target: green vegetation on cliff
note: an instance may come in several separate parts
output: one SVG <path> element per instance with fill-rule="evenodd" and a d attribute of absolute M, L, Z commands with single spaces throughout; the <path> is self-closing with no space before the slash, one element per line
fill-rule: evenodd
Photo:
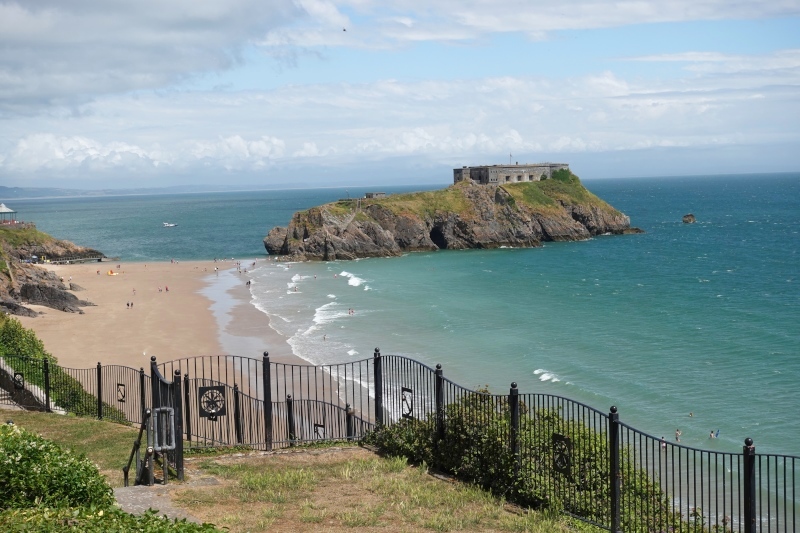
<path fill-rule="evenodd" d="M 469 200 L 468 193 L 471 188 L 476 186 L 469 182 L 460 182 L 444 189 L 392 195 L 382 198 L 354 200 L 343 200 L 322 206 L 329 214 L 339 217 L 344 217 L 352 214 L 359 202 L 362 209 L 372 205 L 378 205 L 387 209 L 395 215 L 411 215 L 420 218 L 429 218 L 440 213 L 456 213 L 463 216 L 473 214 L 474 203 Z M 562 205 L 577 205 L 594 206 L 614 214 L 620 213 L 585 188 L 578 177 L 565 168 L 554 172 L 552 178 L 540 181 L 501 184 L 500 188 L 509 194 L 511 199 L 508 203 L 519 210 L 523 205 L 534 212 L 545 214 L 561 209 Z M 312 209 L 303 213 L 310 214 Z"/>
<path fill-rule="evenodd" d="M 56 242 L 56 239 L 42 232 L 38 231 L 35 227 L 13 228 L 6 228 L 0 227 L 0 273 L 9 278 L 9 266 L 14 260 L 11 254 L 13 250 L 21 247 L 38 246 L 44 246 Z"/>
<path fill-rule="evenodd" d="M 32 227 L 14 228 L 4 228 L 0 227 L 0 242 L 15 248 L 23 246 L 42 246 L 55 243 L 58 240 L 47 234 L 42 232 L 31 226 Z"/>
<path fill-rule="evenodd" d="M 376 199 L 362 200 L 362 206 L 377 204 L 389 209 L 394 215 L 415 215 L 421 218 L 430 217 L 437 213 L 450 212 L 465 214 L 471 210 L 472 204 L 465 199 L 464 186 L 455 185 L 445 189 L 439 190 L 393 195 L 383 198 Z"/>
<path fill-rule="evenodd" d="M 85 390 L 82 384 L 66 370 L 59 366 L 57 358 L 47 351 L 42 341 L 38 338 L 33 330 L 25 328 L 17 319 L 0 312 L 0 358 L 12 369 L 22 371 L 26 382 L 43 389 L 45 382 L 43 360 L 47 360 L 49 365 L 51 386 L 50 391 L 51 402 L 70 413 L 80 416 L 97 416 L 97 398 Z M 128 423 L 124 413 L 112 405 L 103 401 L 103 417 L 124 424 Z"/>

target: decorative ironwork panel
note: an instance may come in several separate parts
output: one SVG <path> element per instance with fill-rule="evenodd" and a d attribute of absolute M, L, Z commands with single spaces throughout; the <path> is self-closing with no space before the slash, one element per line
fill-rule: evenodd
<path fill-rule="evenodd" d="M 117 383 L 117 387 L 116 391 L 117 401 L 120 403 L 125 403 L 126 399 L 126 385 L 123 383 Z"/>
<path fill-rule="evenodd" d="M 199 407 L 199 417 L 208 418 L 215 421 L 218 416 L 224 416 L 226 412 L 225 386 L 198 387 Z"/>
<path fill-rule="evenodd" d="M 20 390 L 24 389 L 25 382 L 23 373 L 19 372 L 15 372 L 13 376 L 13 383 L 16 390 Z"/>
<path fill-rule="evenodd" d="M 572 443 L 570 438 L 566 436 L 554 433 L 552 434 L 553 454 L 553 467 L 555 471 L 560 473 L 567 477 L 571 477 L 572 449 Z"/>
<path fill-rule="evenodd" d="M 314 437 L 318 439 L 325 439 L 326 437 L 325 427 L 324 424 L 314 423 Z"/>
<path fill-rule="evenodd" d="M 405 387 L 401 387 L 401 413 L 403 418 L 413 418 L 414 404 L 413 392 L 411 388 Z"/>

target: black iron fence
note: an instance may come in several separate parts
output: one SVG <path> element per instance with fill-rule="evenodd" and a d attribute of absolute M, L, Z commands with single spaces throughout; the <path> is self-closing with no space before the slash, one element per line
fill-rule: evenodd
<path fill-rule="evenodd" d="M 508 459 L 508 466 L 532 499 L 559 506 L 564 512 L 610 531 L 675 532 L 793 532 L 800 521 L 800 456 L 758 454 L 749 438 L 740 453 L 706 451 L 658 439 L 623 423 L 613 406 L 608 414 L 570 399 L 544 394 L 522 394 L 513 383 L 508 395 L 469 390 L 445 378 L 441 366 L 434 368 L 401 356 L 382 356 L 377 349 L 372 359 L 333 365 L 307 366 L 271 362 L 267 353 L 260 359 L 232 356 L 194 357 L 159 363 L 152 357 L 149 370 L 99 364 L 93 369 L 68 369 L 47 361 L 10 356 L 0 357 L 0 403 L 14 403 L 28 409 L 65 412 L 140 425 L 150 409 L 171 408 L 179 443 L 190 447 L 241 446 L 267 450 L 323 440 L 360 439 L 373 429 L 415 420 L 434 432 L 435 442 L 451 443 L 446 434 L 467 442 L 470 432 L 477 432 L 488 449 Z"/>

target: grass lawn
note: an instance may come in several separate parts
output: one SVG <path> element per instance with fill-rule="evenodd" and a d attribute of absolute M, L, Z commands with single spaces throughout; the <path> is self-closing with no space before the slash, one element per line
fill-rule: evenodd
<path fill-rule="evenodd" d="M 426 468 L 410 466 L 402 459 L 381 457 L 370 450 L 353 445 L 296 449 L 267 454 L 246 452 L 186 455 L 186 483 L 170 482 L 168 486 L 173 505 L 204 521 L 233 532 L 264 531 L 379 531 L 384 532 L 447 531 L 559 533 L 600 531 L 585 524 L 560 516 L 551 516 L 519 508 L 472 486 L 429 473 Z M 2 411 L 3 421 L 9 420 L 90 458 L 114 487 L 122 485 L 122 473 L 138 429 L 104 421 L 62 415 L 17 411 Z"/>

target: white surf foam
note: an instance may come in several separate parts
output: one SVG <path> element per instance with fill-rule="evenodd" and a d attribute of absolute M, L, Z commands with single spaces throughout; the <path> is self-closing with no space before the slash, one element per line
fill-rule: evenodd
<path fill-rule="evenodd" d="M 560 377 L 556 374 L 547 370 L 543 369 L 536 369 L 533 373 L 538 376 L 540 381 L 544 382 L 548 382 L 556 383 L 561 381 Z"/>
<path fill-rule="evenodd" d="M 348 285 L 357 287 L 366 282 L 362 279 L 353 274 L 346 271 L 341 271 L 340 276 L 348 278 Z"/>

